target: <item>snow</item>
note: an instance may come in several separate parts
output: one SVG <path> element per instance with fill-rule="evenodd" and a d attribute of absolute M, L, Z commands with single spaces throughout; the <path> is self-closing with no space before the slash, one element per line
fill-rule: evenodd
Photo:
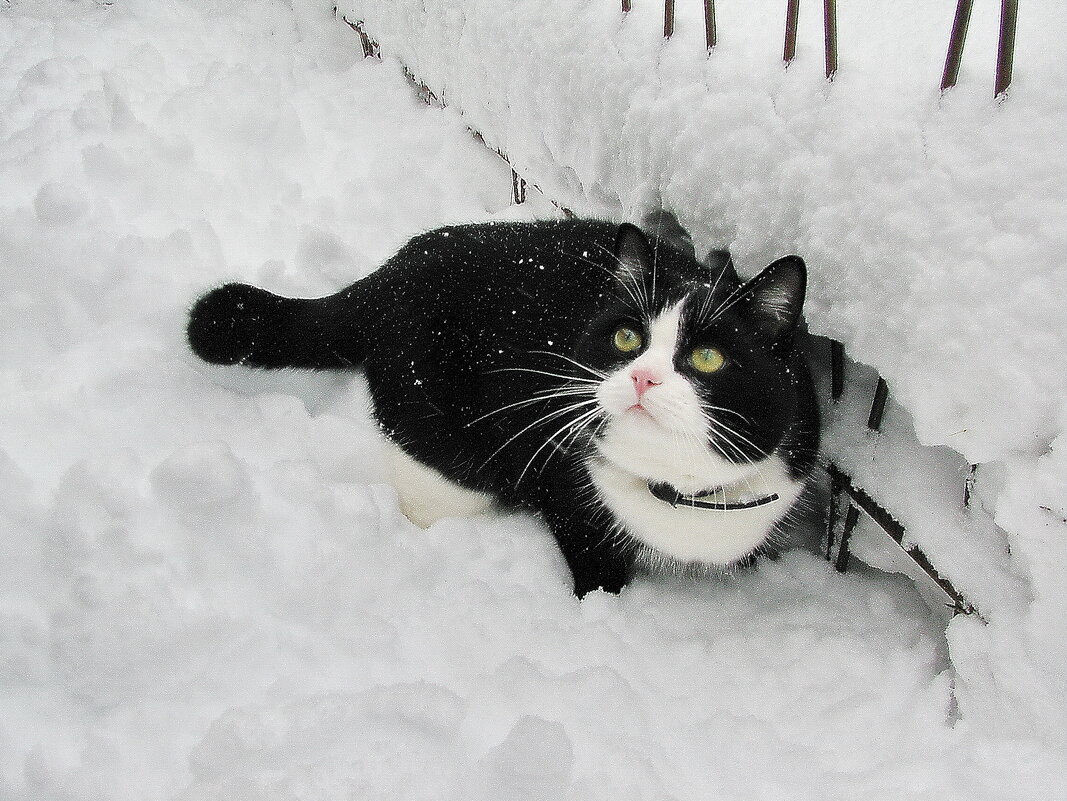
<path fill-rule="evenodd" d="M 735 69 L 770 36 L 737 12 L 737 55 L 724 52 L 693 67 L 683 22 L 667 48 L 655 40 L 647 6 L 623 23 L 611 3 L 588 3 L 564 24 L 543 16 L 559 4 L 518 2 L 507 19 L 495 4 L 394 3 L 377 21 L 386 61 L 362 61 L 358 39 L 322 2 L 15 0 L 0 7 L 0 799 L 6 799 L 629 798 L 1055 798 L 1067 795 L 1062 748 L 1050 723 L 1063 717 L 1063 437 L 1058 251 L 1063 158 L 1051 129 L 1063 96 L 1058 50 L 1021 50 L 1011 105 L 985 102 L 967 56 L 960 91 L 940 104 L 926 97 L 924 133 L 944 170 L 971 186 L 946 229 L 908 155 L 888 145 L 921 146 L 903 120 L 867 144 L 864 139 L 894 108 L 914 122 L 916 80 L 845 56 L 833 90 L 770 64 L 741 82 L 681 82 L 666 95 L 635 80 L 637 62 L 650 59 L 652 76 Z M 809 322 L 888 375 L 902 405 L 890 407 L 885 448 L 948 486 L 962 462 L 954 450 L 924 451 L 909 435 L 910 411 L 923 438 L 984 461 L 975 513 L 965 516 L 931 486 L 901 513 L 989 615 L 945 622 L 907 578 L 866 568 L 841 575 L 804 547 L 724 581 L 641 580 L 619 596 L 570 597 L 566 568 L 545 528 L 525 515 L 444 521 L 424 532 L 403 519 L 387 481 L 362 379 L 208 368 L 186 352 L 185 310 L 204 289 L 235 278 L 303 297 L 326 293 L 368 273 L 414 233 L 445 223 L 554 213 L 535 191 L 524 207 L 510 207 L 510 169 L 467 132 L 470 123 L 506 151 L 557 201 L 619 215 L 660 192 L 704 243 L 730 244 L 749 271 L 789 249 L 805 254 L 817 276 Z M 724 114 L 713 126 L 677 128 L 706 171 L 683 171 L 668 132 L 683 96 Z M 477 59 L 395 33 L 385 23 L 412 25 L 415 5 L 427 7 L 425 35 L 446 36 L 470 18 L 462 43 Z M 446 110 L 419 104 L 391 53 L 445 89 Z M 1029 280 L 947 291 L 939 274 L 988 277 L 992 258 Z M 572 71 L 572 30 L 619 39 Z M 1032 133 L 1011 160 L 988 166 L 1001 126 Z M 807 125 L 790 133 L 745 87 L 763 82 L 780 92 L 778 112 Z M 839 125 L 871 85 L 889 99 L 854 127 Z M 1049 9 L 1046 29 L 1022 18 L 1019 43 L 1055 38 L 1060 12 Z M 971 414 L 982 419 L 962 445 L 937 436 Z M 861 332 L 873 310 L 900 309 L 890 331 Z M 907 198 L 890 237 L 879 213 Z M 612 157 L 616 133 L 647 151 Z M 560 74 L 576 96 L 607 98 L 603 104 L 560 99 Z M 846 212 L 877 176 L 885 192 Z M 855 446 L 854 471 L 881 445 L 867 441 Z M 515 61 L 507 44 L 518 35 L 534 54 Z M 933 253 L 946 270 L 933 276 L 917 268 Z M 898 157 L 857 169 L 879 147 Z M 976 540 L 971 557 L 958 556 L 961 532 Z M 838 135 L 860 147 L 843 165 Z M 628 97 L 644 97 L 647 109 L 623 113 Z M 1020 190 L 1008 198 L 998 181 L 1007 175 Z M 977 9 L 972 36 L 989 26 Z"/>
<path fill-rule="evenodd" d="M 577 211 L 637 220 L 660 205 L 674 211 L 701 248 L 729 247 L 742 273 L 750 276 L 782 253 L 801 253 L 811 271 L 806 317 L 813 332 L 841 340 L 865 382 L 830 417 L 828 454 L 907 524 L 909 534 L 991 622 L 982 635 L 958 639 L 950 626 L 953 660 L 971 689 L 959 697 L 964 715 L 1009 732 L 1035 731 L 1063 745 L 1067 711 L 1067 595 L 1049 567 L 1067 562 L 1062 514 L 1067 475 L 1058 456 L 1067 417 L 1067 330 L 1063 315 L 1067 148 L 1061 121 L 1067 98 L 1061 41 L 1067 30 L 1067 11 L 1046 4 L 1020 16 L 1013 83 L 1006 98 L 992 99 L 999 7 L 993 3 L 974 10 L 958 86 L 942 96 L 939 89 L 954 4 L 852 2 L 839 7 L 840 67 L 832 83 L 823 80 L 822 21 L 818 7 L 801 11 L 797 59 L 785 70 L 781 60 L 785 8 L 776 2 L 717 4 L 719 45 L 706 55 L 702 3 L 679 4 L 675 35 L 666 43 L 661 36 L 663 3 L 641 2 L 624 15 L 618 3 L 515 2 L 505 12 L 488 0 L 456 4 L 437 0 L 404 0 L 386 5 L 348 0 L 338 10 L 365 29 L 512 161 L 517 171 L 555 200 Z M 874 382 L 861 365 L 872 365 L 888 379 L 894 401 L 885 433 L 863 432 Z M 969 463 L 981 463 L 972 509 L 959 509 Z M 888 567 L 867 532 L 863 554 Z"/>

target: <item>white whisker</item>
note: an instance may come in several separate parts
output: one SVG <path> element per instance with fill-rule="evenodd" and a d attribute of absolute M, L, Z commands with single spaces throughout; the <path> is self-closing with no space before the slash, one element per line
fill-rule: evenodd
<path fill-rule="evenodd" d="M 617 273 L 613 273 L 600 263 L 572 254 L 565 254 L 599 269 L 606 275 L 614 281 L 622 285 L 630 299 L 640 311 L 643 306 L 638 296 L 634 293 L 633 289 L 624 282 Z M 617 257 L 605 248 L 598 245 L 598 247 L 617 261 Z M 613 295 L 619 302 L 625 302 L 619 296 Z"/>
<path fill-rule="evenodd" d="M 487 374 L 492 374 L 506 372 L 524 372 L 536 374 L 559 379 L 566 381 L 573 381 L 594 384 L 599 384 L 600 380 L 558 374 L 531 368 L 517 367 L 507 367 L 486 371 Z"/>
<path fill-rule="evenodd" d="M 537 350 L 530 353 L 552 356 L 562 359 L 597 377 L 602 380 L 607 379 L 607 374 L 583 364 L 572 358 L 565 355 L 548 351 Z"/>
<path fill-rule="evenodd" d="M 502 451 L 509 445 L 525 433 L 538 426 L 543 425 L 562 416 L 570 413 L 586 406 L 597 403 L 596 399 L 588 399 L 551 412 L 534 421 L 513 435 L 491 454 L 483 463 L 479 469 L 483 468 L 488 464 Z"/>
<path fill-rule="evenodd" d="M 481 421 L 510 409 L 523 407 L 533 404 L 547 402 L 553 399 L 574 396 L 595 394 L 595 387 L 565 387 L 542 391 L 530 398 L 514 402 L 489 412 L 465 424 L 466 429 Z"/>
<path fill-rule="evenodd" d="M 584 413 L 574 420 L 570 421 L 547 438 L 545 442 L 536 450 L 520 473 L 516 483 L 521 482 L 527 471 L 532 465 L 534 461 L 544 448 L 553 443 L 556 436 L 568 430 L 568 437 L 574 427 L 583 425 L 589 420 L 602 412 L 601 408 L 595 408 Z"/>
<path fill-rule="evenodd" d="M 744 415 L 734 410 L 724 407 L 717 406 L 712 404 L 704 403 L 704 408 L 716 412 L 720 412 L 732 414 L 739 418 L 745 425 L 751 425 L 751 421 Z"/>
<path fill-rule="evenodd" d="M 616 254 L 601 245 L 597 244 L 596 247 L 603 251 L 618 263 L 624 274 L 629 280 L 632 285 L 632 290 L 620 276 L 615 276 L 626 288 L 640 311 L 646 314 L 650 314 L 651 305 L 646 288 L 643 282 L 638 282 L 638 276 L 623 264 Z"/>

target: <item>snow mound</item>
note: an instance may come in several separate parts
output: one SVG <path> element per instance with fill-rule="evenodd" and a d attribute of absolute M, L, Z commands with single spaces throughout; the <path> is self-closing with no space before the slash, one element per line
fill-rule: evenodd
<path fill-rule="evenodd" d="M 504 9 L 492 1 L 399 0 L 389 5 L 347 0 L 338 7 L 428 85 L 549 196 L 575 211 L 635 220 L 659 206 L 673 210 L 701 248 L 729 247 L 742 274 L 751 275 L 782 253 L 800 253 L 811 270 L 806 317 L 813 332 L 843 341 L 852 359 L 877 368 L 910 418 L 898 426 L 910 453 L 878 434 L 860 443 L 849 428 L 831 427 L 827 450 L 884 504 L 909 521 L 909 530 L 945 573 L 992 619 L 984 634 L 949 639 L 969 689 L 961 699 L 966 715 L 1014 732 L 1037 731 L 1063 745 L 1067 702 L 1067 594 L 1048 566 L 1067 564 L 1062 456 L 1067 419 L 1067 327 L 1064 323 L 1067 159 L 1065 62 L 1058 44 L 1067 33 L 1067 9 L 1045 5 L 1019 16 L 1014 83 L 1003 102 L 991 97 L 999 16 L 996 4 L 974 9 L 959 84 L 943 96 L 939 89 L 954 3 L 889 7 L 871 0 L 839 6 L 840 67 L 832 83 L 824 81 L 822 14 L 803 8 L 795 62 L 782 66 L 783 3 L 717 4 L 719 45 L 707 55 L 702 4 L 678 4 L 675 35 L 662 39 L 662 3 L 640 2 L 626 15 L 618 3 L 518 0 Z M 935 483 L 956 470 L 961 495 L 967 463 L 982 463 L 975 509 L 950 511 L 943 499 L 927 510 Z M 853 429 L 867 419 L 865 410 L 851 416 Z"/>
<path fill-rule="evenodd" d="M 545 528 L 527 516 L 444 521 L 425 532 L 404 520 L 385 478 L 362 379 L 218 369 L 195 363 L 184 343 L 185 311 L 205 288 L 236 278 L 295 295 L 323 294 L 366 274 L 415 232 L 449 222 L 552 214 L 543 201 L 512 209 L 509 170 L 471 136 L 457 111 L 426 108 L 413 98 L 398 62 L 362 62 L 357 40 L 324 3 L 15 0 L 0 7 L 0 680 L 0 798 L 18 801 L 183 799 L 798 798 L 1055 798 L 1067 793 L 1062 761 L 1037 728 L 1023 733 L 967 712 L 990 697 L 1006 705 L 1022 690 L 1058 709 L 1038 658 L 1009 649 L 1049 636 L 1059 622 L 1033 612 L 1016 640 L 1003 632 L 1021 618 L 953 622 L 948 637 L 907 580 L 866 570 L 842 576 L 805 549 L 724 581 L 643 580 L 618 597 L 593 594 L 580 604 L 569 593 L 566 567 Z M 1025 506 L 1039 486 L 1006 473 L 999 503 L 1019 514 L 1003 525 L 1021 533 L 1051 514 Z M 1032 597 L 1051 597 L 1053 563 L 1023 563 Z M 1020 465 L 1064 468 L 1057 451 Z M 489 25 L 498 6 L 470 6 L 467 13 Z"/>

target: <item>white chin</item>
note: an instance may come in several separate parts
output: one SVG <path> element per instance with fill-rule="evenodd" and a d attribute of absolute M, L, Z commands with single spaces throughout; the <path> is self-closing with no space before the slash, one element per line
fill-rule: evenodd
<path fill-rule="evenodd" d="M 697 492 L 710 487 L 735 483 L 753 475 L 759 470 L 759 463 L 734 464 L 709 448 L 707 440 L 684 436 L 660 424 L 649 415 L 631 412 L 615 418 L 608 425 L 598 443 L 598 448 L 602 456 L 624 471 L 649 481 L 668 482 L 681 492 Z"/>

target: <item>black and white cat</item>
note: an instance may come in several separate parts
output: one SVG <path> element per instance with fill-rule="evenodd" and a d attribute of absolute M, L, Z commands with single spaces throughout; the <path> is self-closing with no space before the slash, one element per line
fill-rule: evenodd
<path fill-rule="evenodd" d="M 769 546 L 816 462 L 819 420 L 809 370 L 793 339 L 805 292 L 805 264 L 796 256 L 783 257 L 743 285 L 721 252 L 700 263 L 682 241 L 646 237 L 636 226 L 588 220 L 454 225 L 416 236 L 377 271 L 329 298 L 291 300 L 245 284 L 227 284 L 203 296 L 191 311 L 188 334 L 193 351 L 211 363 L 265 368 L 364 369 L 371 390 L 376 417 L 394 448 L 394 476 L 405 513 L 423 527 L 442 517 L 477 513 L 496 503 L 533 509 L 546 521 L 570 567 L 577 596 L 598 588 L 618 593 L 641 564 L 726 568 Z"/>

